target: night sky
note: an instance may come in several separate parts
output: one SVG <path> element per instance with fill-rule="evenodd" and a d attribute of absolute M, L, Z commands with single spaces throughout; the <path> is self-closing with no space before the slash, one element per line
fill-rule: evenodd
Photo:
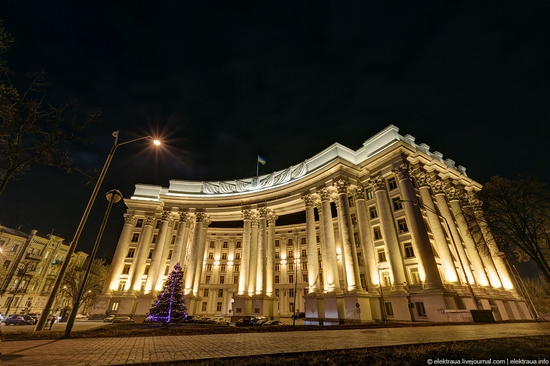
<path fill-rule="evenodd" d="M 48 83 L 48 98 L 56 104 L 75 96 L 85 111 L 101 107 L 102 119 L 94 128 L 94 142 L 73 148 L 75 163 L 86 170 L 101 169 L 113 142 L 112 131 L 121 130 L 120 142 L 148 134 L 162 135 L 165 144 L 162 149 L 152 149 L 146 141 L 119 147 L 77 250 L 90 251 L 107 205 L 103 193 L 116 187 L 128 198 L 137 182 L 169 186 L 169 179 L 222 180 L 255 176 L 257 153 L 268 161 L 260 170 L 261 175 L 302 162 L 336 142 L 357 150 L 365 140 L 391 123 L 398 126 L 402 135 L 409 134 L 467 169 L 468 176 L 483 184 L 494 174 L 514 179 L 521 173 L 534 174 L 549 183 L 548 150 L 550 111 L 550 4 L 546 1 L 480 1 L 404 3 L 357 1 L 137 1 L 51 1 L 7 0 L 0 3 L 0 18 L 15 42 L 4 57 L 18 76 L 44 69 Z M 72 239 L 93 187 L 82 176 L 68 175 L 53 168 L 36 167 L 9 185 L 0 198 L 0 224 L 27 232 L 34 229 Z M 122 227 L 123 203 L 115 205 L 98 256 L 111 258 Z"/>

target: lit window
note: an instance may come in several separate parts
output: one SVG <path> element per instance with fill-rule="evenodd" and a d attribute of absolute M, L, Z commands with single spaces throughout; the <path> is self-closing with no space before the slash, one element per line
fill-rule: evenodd
<path fill-rule="evenodd" d="M 288 278 L 289 281 L 287 282 L 290 284 L 294 283 L 294 277 L 293 275 L 289 275 Z"/>
<path fill-rule="evenodd" d="M 227 259 L 227 252 L 223 252 L 222 254 L 222 258 L 220 259 Z"/>
<path fill-rule="evenodd" d="M 223 284 L 225 283 L 225 276 L 220 276 L 220 282 L 218 283 Z"/>
<path fill-rule="evenodd" d="M 236 252 L 235 255 L 235 259 L 241 259 L 241 253 L 240 252 Z"/>
<path fill-rule="evenodd" d="M 216 311 L 220 312 L 222 309 L 222 304 L 221 302 L 217 302 L 217 306 Z"/>
<path fill-rule="evenodd" d="M 373 199 L 374 199 L 374 192 L 372 188 L 368 188 L 370 189 L 367 189 L 366 193 L 367 197 L 368 200 Z"/>

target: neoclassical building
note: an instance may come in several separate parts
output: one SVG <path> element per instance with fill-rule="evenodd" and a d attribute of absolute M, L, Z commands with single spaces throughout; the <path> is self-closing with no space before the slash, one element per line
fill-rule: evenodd
<path fill-rule="evenodd" d="M 137 321 L 144 318 L 168 274 L 179 261 L 184 269 L 184 292 L 190 314 L 239 318 L 245 315 L 261 315 L 274 318 L 289 317 L 295 313 L 304 313 L 306 324 L 333 324 L 363 321 L 442 321 L 469 320 L 473 309 L 491 310 L 496 320 L 531 319 L 525 302 L 518 294 L 489 229 L 483 223 L 476 194 L 482 186 L 468 177 L 465 168 L 423 144 L 417 144 L 411 135 L 399 135 L 397 127 L 391 125 L 366 141 L 357 152 L 336 143 L 309 159 L 283 170 L 252 178 L 212 182 L 172 180 L 168 187 L 137 184 L 134 194 L 125 200 L 128 210 L 103 294 L 93 310 L 97 317 L 110 313 L 133 316 Z"/>

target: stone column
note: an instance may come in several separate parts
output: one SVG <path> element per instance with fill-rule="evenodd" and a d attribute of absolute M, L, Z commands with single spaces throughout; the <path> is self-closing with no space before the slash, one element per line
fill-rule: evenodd
<path fill-rule="evenodd" d="M 127 255 L 132 233 L 135 223 L 135 215 L 124 214 L 124 224 L 113 258 L 109 273 L 105 283 L 104 293 L 118 290 L 118 277 L 122 270 L 124 263 L 124 259 Z"/>
<path fill-rule="evenodd" d="M 428 181 L 435 195 L 437 204 L 439 211 L 446 222 L 450 231 L 451 238 L 457 260 L 462 262 L 461 269 L 469 284 L 474 284 L 476 283 L 472 272 L 469 259 L 466 254 L 462 241 L 455 224 L 454 219 L 449 208 L 443 188 L 443 183 L 438 179 L 433 177 Z"/>
<path fill-rule="evenodd" d="M 405 272 L 399 239 L 397 235 L 391 203 L 386 188 L 385 182 L 383 178 L 379 176 L 370 180 L 374 190 L 378 214 L 379 214 L 381 234 L 384 241 L 385 250 L 393 278 L 393 286 L 395 291 L 404 292 L 406 281 Z"/>
<path fill-rule="evenodd" d="M 365 257 L 366 263 L 366 278 L 369 292 L 376 287 L 380 280 L 378 275 L 375 248 L 371 233 L 372 229 L 370 223 L 370 219 L 365 199 L 363 186 L 359 186 L 354 193 L 358 225 L 362 251 Z"/>
<path fill-rule="evenodd" d="M 486 275 L 484 267 L 467 223 L 459 203 L 460 193 L 455 187 L 448 187 L 447 192 L 446 192 L 449 199 L 451 210 L 454 216 L 463 239 L 471 261 L 478 284 L 484 286 L 488 286 L 489 282 Z"/>
<path fill-rule="evenodd" d="M 255 285 L 257 272 L 258 250 L 258 234 L 259 218 L 257 212 L 254 212 L 251 222 L 250 248 L 250 253 L 249 274 L 248 281 L 247 294 L 250 296 L 254 295 L 255 291 Z"/>
<path fill-rule="evenodd" d="M 324 281 L 326 282 L 328 293 L 337 293 L 341 292 L 339 281 L 337 262 L 335 241 L 330 202 L 330 198 L 332 191 L 324 187 L 319 193 L 321 197 L 323 213 L 323 226 L 325 246 L 326 260 L 323 264 Z"/>
<path fill-rule="evenodd" d="M 179 228 L 177 234 L 173 252 L 172 259 L 170 264 L 170 268 L 175 268 L 173 267 L 179 262 L 181 267 L 184 272 L 186 268 L 185 264 L 187 248 L 191 224 L 191 215 L 186 212 L 181 212 L 179 220 Z"/>
<path fill-rule="evenodd" d="M 157 276 L 156 283 L 154 290 L 158 291 L 162 290 L 163 286 L 163 280 L 165 275 L 166 269 L 166 265 L 170 249 L 173 229 L 174 223 L 174 218 L 170 215 L 167 223 L 166 230 L 163 231 L 161 225 L 161 229 L 159 232 L 159 238 L 164 235 L 164 241 L 162 255 L 160 259 L 160 263 L 159 268 L 157 272 Z M 170 271 L 174 268 L 168 267 L 168 271 Z"/>
<path fill-rule="evenodd" d="M 243 212 L 243 216 L 244 222 L 243 227 L 242 246 L 241 271 L 239 276 L 239 282 L 238 295 L 247 295 L 250 258 L 250 239 L 251 229 L 252 211 L 246 208 Z"/>
<path fill-rule="evenodd" d="M 199 233 L 199 238 L 198 255 L 195 273 L 193 289 L 193 295 L 198 297 L 199 293 L 200 281 L 202 276 L 202 272 L 204 267 L 204 262 L 206 246 L 207 230 L 211 222 L 207 214 L 203 214 L 202 223 L 200 230 L 196 229 Z"/>
<path fill-rule="evenodd" d="M 360 275 L 357 258 L 356 248 L 353 235 L 353 228 L 349 209 L 348 192 L 349 180 L 342 178 L 338 178 L 334 184 L 337 189 L 341 220 L 340 230 L 344 257 L 344 264 L 347 287 L 347 291 L 357 291 L 359 283 L 360 288 Z"/>
<path fill-rule="evenodd" d="M 156 290 L 156 285 L 158 276 L 160 271 L 164 269 L 161 261 L 162 259 L 167 231 L 170 218 L 170 211 L 163 211 L 161 219 L 161 225 L 155 246 L 153 251 L 146 283 L 145 289 L 145 293 L 150 293 Z"/>
<path fill-rule="evenodd" d="M 195 214 L 195 224 L 193 236 L 193 240 L 191 245 L 191 249 L 189 253 L 189 259 L 188 264 L 187 271 L 185 275 L 184 295 L 192 295 L 193 291 L 194 281 L 196 274 L 196 269 L 198 261 L 200 246 L 200 240 L 201 234 L 202 224 L 204 217 L 204 213 L 199 212 Z"/>
<path fill-rule="evenodd" d="M 266 286 L 266 295 L 270 297 L 274 297 L 274 267 L 275 245 L 275 223 L 278 217 L 273 211 L 269 210 L 267 214 L 268 228 L 267 248 L 266 259 L 266 274 L 265 278 Z"/>
<path fill-rule="evenodd" d="M 309 289 L 308 293 L 312 294 L 321 292 L 320 286 L 318 262 L 319 261 L 317 249 L 315 216 L 314 211 L 314 207 L 315 199 L 313 195 L 309 194 L 302 197 L 306 206 L 306 232 L 308 267 L 308 275 Z"/>
<path fill-rule="evenodd" d="M 144 226 L 138 247 L 135 260 L 134 259 L 133 265 L 129 274 L 129 280 L 127 283 L 127 288 L 132 292 L 141 291 L 142 284 L 141 280 L 146 266 L 146 262 L 150 249 L 153 232 L 153 226 L 155 223 L 155 216 L 147 216 L 145 219 Z"/>
<path fill-rule="evenodd" d="M 457 283 L 458 282 L 458 275 L 455 264 L 452 257 L 443 227 L 441 225 L 441 221 L 434 204 L 427 179 L 427 174 L 423 172 L 419 172 L 415 175 L 423 206 L 426 208 L 426 216 L 433 235 L 437 250 L 441 260 L 445 277 L 447 281 Z"/>
<path fill-rule="evenodd" d="M 411 235 L 411 238 L 416 247 L 419 265 L 421 265 L 425 274 L 424 287 L 426 290 L 435 289 L 443 289 L 443 284 L 437 266 L 434 255 L 418 202 L 410 177 L 408 164 L 402 164 L 396 169 L 394 169 L 394 173 L 396 173 L 400 190 L 402 197 L 405 214 L 410 226 L 409 230 Z"/>
<path fill-rule="evenodd" d="M 258 209 L 259 215 L 259 231 L 257 257 L 257 269 L 256 274 L 255 295 L 265 295 L 265 286 L 266 264 L 266 257 L 267 235 L 267 217 L 268 211 L 266 207 L 262 207 Z"/>
<path fill-rule="evenodd" d="M 484 239 L 494 263 L 502 284 L 505 289 L 513 289 L 513 285 L 504 259 L 498 256 L 499 249 L 483 215 L 483 212 L 481 206 L 482 202 L 478 200 L 474 193 L 471 193 L 469 199 L 473 207 L 474 214 Z"/>
<path fill-rule="evenodd" d="M 321 261 L 321 268 L 323 272 L 323 292 L 328 292 L 329 290 L 326 279 L 327 269 L 327 262 L 328 262 L 326 253 L 327 251 L 326 246 L 326 242 L 324 238 L 324 223 L 322 203 L 316 201 L 316 207 L 318 211 L 319 219 L 319 227 L 320 225 L 319 234 L 320 243 Z"/>

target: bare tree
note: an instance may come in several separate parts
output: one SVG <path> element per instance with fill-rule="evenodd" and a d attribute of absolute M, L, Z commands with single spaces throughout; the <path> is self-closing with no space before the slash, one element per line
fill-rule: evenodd
<path fill-rule="evenodd" d="M 516 181 L 500 177 L 492 177 L 489 182 L 485 184 L 479 195 L 483 203 L 484 216 L 501 250 L 514 255 L 517 260 L 521 262 L 532 261 L 540 271 L 541 275 L 550 283 L 550 191 L 544 182 L 532 176 L 525 176 Z"/>
<path fill-rule="evenodd" d="M 94 303 L 97 298 L 101 293 L 103 289 L 105 280 L 108 272 L 108 267 L 102 259 L 94 259 L 92 265 L 80 303 L 78 304 L 78 308 L 87 308 Z M 83 280 L 86 269 L 87 261 L 81 262 L 75 262 L 70 263 L 65 276 L 62 288 L 60 292 L 62 298 L 69 300 L 70 305 L 74 303 Z"/>
<path fill-rule="evenodd" d="M 81 172 L 75 166 L 70 156 L 68 147 L 74 142 L 83 142 L 87 140 L 86 133 L 90 124 L 96 121 L 99 115 L 99 110 L 84 114 L 79 112 L 78 105 L 75 100 L 70 100 L 59 106 L 55 106 L 46 100 L 45 83 L 43 79 L 43 73 L 39 73 L 30 78 L 28 85 L 20 92 L 13 82 L 14 75 L 8 67 L 6 61 L 0 58 L 0 195 L 3 192 L 9 181 L 26 172 L 31 165 L 38 164 L 60 168 L 68 172 Z M 12 39 L 0 22 L 0 54 L 5 53 L 9 48 Z"/>
<path fill-rule="evenodd" d="M 550 316 L 550 283 L 539 273 L 536 277 L 527 277 L 523 279 L 523 283 L 535 308 L 538 310 L 540 315 L 545 318 Z"/>

